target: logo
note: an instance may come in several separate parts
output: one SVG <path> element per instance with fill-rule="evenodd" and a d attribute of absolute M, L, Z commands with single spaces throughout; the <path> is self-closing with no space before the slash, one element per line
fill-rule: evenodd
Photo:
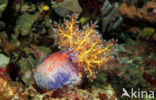
<path fill-rule="evenodd" d="M 155 94 L 155 92 L 153 91 L 142 91 L 139 89 L 136 91 L 132 88 L 130 93 L 129 94 L 125 88 L 121 89 L 123 90 L 123 94 L 120 96 L 122 97 L 126 96 L 124 97 L 135 98 L 154 98 Z"/>

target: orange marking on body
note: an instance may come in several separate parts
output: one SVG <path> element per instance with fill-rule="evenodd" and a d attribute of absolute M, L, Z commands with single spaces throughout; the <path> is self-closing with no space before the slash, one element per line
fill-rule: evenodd
<path fill-rule="evenodd" d="M 60 66 L 64 68 L 64 65 L 62 65 Z"/>
<path fill-rule="evenodd" d="M 55 68 L 55 65 L 53 65 L 53 68 Z"/>
<path fill-rule="evenodd" d="M 48 66 L 46 67 L 48 67 L 48 71 L 50 72 L 56 67 L 60 67 L 58 66 L 62 67 L 66 67 L 61 65 L 64 65 L 62 64 L 68 61 L 69 60 L 69 56 L 65 53 L 60 52 L 62 53 L 58 52 L 57 52 L 53 54 L 46 58 L 45 58 L 44 62 L 45 64 L 50 62 L 52 63 Z M 54 63 L 57 62 L 60 61 L 60 63 L 58 64 Z"/>
<path fill-rule="evenodd" d="M 68 53 L 72 53 L 71 49 L 70 51 L 69 49 Z"/>
<path fill-rule="evenodd" d="M 53 70 L 52 65 L 52 63 L 48 69 L 49 72 L 52 72 L 52 68 Z"/>
<path fill-rule="evenodd" d="M 44 72 L 44 76 L 45 75 L 48 73 Z"/>

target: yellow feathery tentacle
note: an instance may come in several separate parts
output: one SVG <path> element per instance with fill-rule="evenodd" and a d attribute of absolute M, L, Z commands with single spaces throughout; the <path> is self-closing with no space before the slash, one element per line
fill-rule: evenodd
<path fill-rule="evenodd" d="M 58 43 L 61 49 L 64 50 L 69 47 L 76 53 L 77 53 L 77 58 L 75 62 L 76 63 L 81 67 L 82 67 L 87 71 L 85 72 L 89 72 L 91 76 L 92 76 L 95 69 L 99 67 L 104 65 L 106 62 L 110 60 L 110 55 L 108 58 L 108 54 L 112 51 L 112 48 L 110 48 L 114 45 L 113 42 L 106 42 L 106 46 L 103 46 L 102 43 L 103 42 L 101 38 L 100 40 L 101 35 L 95 30 L 96 24 L 96 23 L 90 25 L 85 26 L 84 28 L 80 30 L 78 26 L 78 22 L 76 20 L 76 15 L 72 15 L 71 17 L 70 15 L 70 20 L 65 21 L 65 24 L 62 25 L 64 26 L 58 25 L 58 29 L 56 29 L 56 31 L 58 34 L 60 39 L 59 39 Z"/>

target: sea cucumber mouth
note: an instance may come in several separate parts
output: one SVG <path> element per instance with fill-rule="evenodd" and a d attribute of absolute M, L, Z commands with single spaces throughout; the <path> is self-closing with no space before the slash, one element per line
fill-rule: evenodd
<path fill-rule="evenodd" d="M 78 55 L 74 50 L 73 48 L 70 47 L 66 48 L 63 52 L 63 53 L 67 53 L 65 54 L 69 56 L 69 60 L 73 62 L 73 63 L 77 63 Z"/>
<path fill-rule="evenodd" d="M 78 60 L 78 56 L 77 52 L 75 52 L 73 48 L 69 47 L 67 48 L 63 51 L 61 52 L 64 53 L 65 53 L 65 55 L 69 56 L 69 60 L 73 63 L 77 70 L 78 74 L 81 74 L 83 76 L 82 74 L 84 74 L 84 69 L 80 64 L 79 66 Z"/>

